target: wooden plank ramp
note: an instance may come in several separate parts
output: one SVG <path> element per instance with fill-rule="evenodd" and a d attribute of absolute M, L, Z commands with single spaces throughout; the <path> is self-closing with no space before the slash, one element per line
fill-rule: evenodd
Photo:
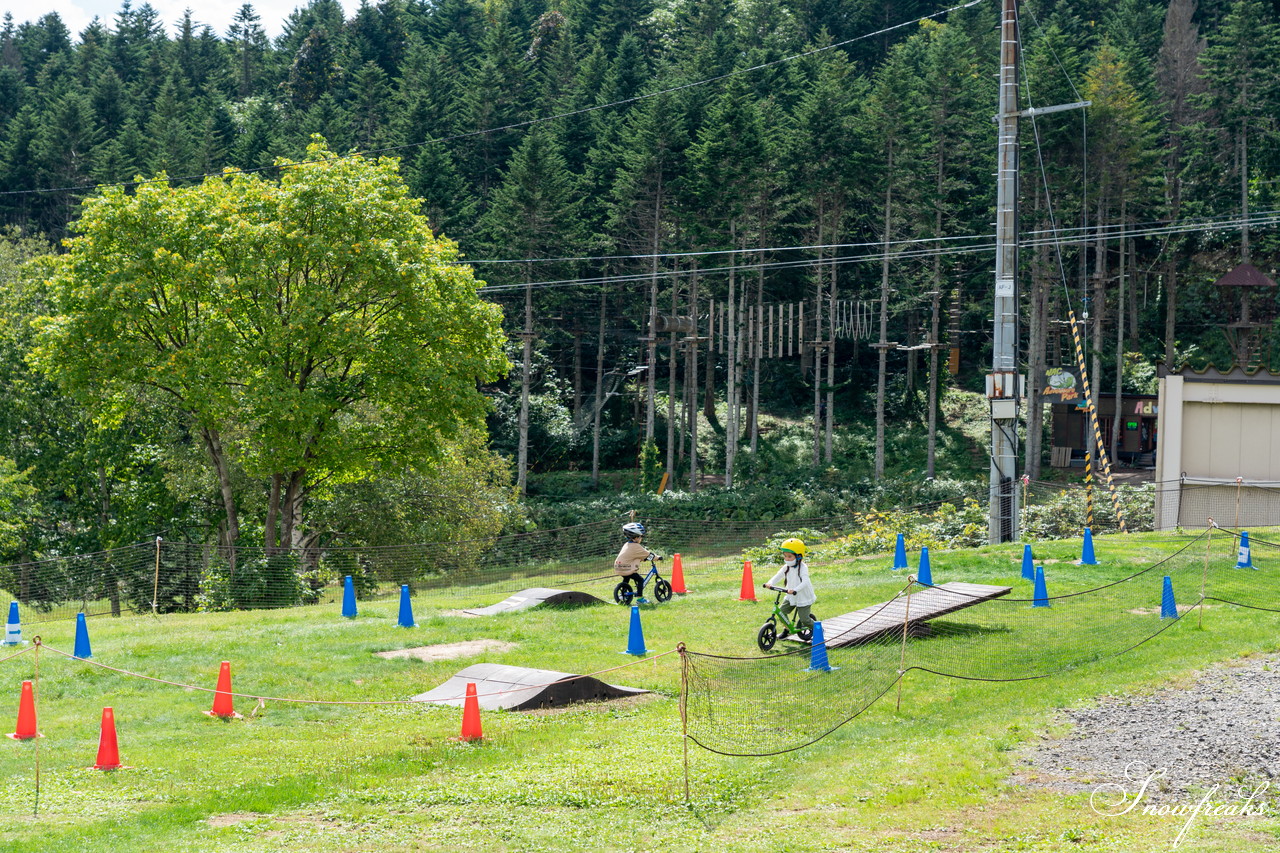
<path fill-rule="evenodd" d="M 950 582 L 941 585 L 914 590 L 909 597 L 905 596 L 821 621 L 826 646 L 830 648 L 864 643 L 888 635 L 901 636 L 906 620 L 909 634 L 917 636 L 927 632 L 926 621 L 1009 594 L 1013 589 L 1008 587 L 960 582 Z"/>

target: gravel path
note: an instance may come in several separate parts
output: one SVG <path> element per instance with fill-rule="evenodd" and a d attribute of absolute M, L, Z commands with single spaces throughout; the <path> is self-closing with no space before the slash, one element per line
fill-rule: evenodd
<path fill-rule="evenodd" d="M 1064 711 L 1065 718 L 1075 726 L 1071 733 L 1060 739 L 1045 739 L 1028 753 L 1016 778 L 1018 782 L 1074 792 L 1093 791 L 1102 783 L 1120 784 L 1131 789 L 1152 772 L 1163 769 L 1167 772 L 1150 786 L 1147 798 L 1155 800 L 1183 797 L 1187 792 L 1220 785 L 1224 788 L 1267 783 L 1280 788 L 1280 655 L 1270 653 L 1207 669 L 1190 688 L 1165 690 L 1151 696 L 1106 698 L 1096 707 Z"/>

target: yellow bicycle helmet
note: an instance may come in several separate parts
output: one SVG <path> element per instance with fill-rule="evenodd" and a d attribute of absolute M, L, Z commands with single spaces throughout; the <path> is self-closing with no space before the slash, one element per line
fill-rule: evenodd
<path fill-rule="evenodd" d="M 780 550 L 792 552 L 802 557 L 806 556 L 807 550 L 804 542 L 797 538 L 789 538 L 782 542 L 780 546 Z"/>

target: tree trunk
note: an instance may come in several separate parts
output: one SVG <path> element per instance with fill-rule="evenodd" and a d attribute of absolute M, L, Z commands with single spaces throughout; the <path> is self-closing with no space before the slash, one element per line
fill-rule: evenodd
<path fill-rule="evenodd" d="M 217 474 L 224 511 L 224 521 L 221 544 L 228 549 L 234 549 L 238 542 L 239 534 L 238 517 L 227 459 L 217 431 L 211 428 L 201 428 L 201 436 Z M 234 551 L 231 555 L 231 566 L 234 573 Z"/>
<path fill-rule="evenodd" d="M 600 462 L 601 414 L 604 403 L 605 372 L 604 374 L 605 345 L 606 295 L 602 290 L 599 302 L 599 320 L 597 346 L 595 396 L 593 421 L 592 484 L 595 489 L 599 486 Z"/>
<path fill-rule="evenodd" d="M 887 333 L 889 289 L 889 249 L 891 237 L 891 218 L 892 188 L 891 184 L 886 186 L 883 219 L 883 244 L 879 326 L 880 333 L 877 383 L 876 416 L 875 479 L 883 479 L 885 471 L 885 425 L 887 362 L 887 352 L 888 348 Z M 888 172 L 892 174 L 893 154 L 891 147 L 888 160 Z"/>
<path fill-rule="evenodd" d="M 264 535 L 264 549 L 269 555 L 279 544 L 278 523 L 280 504 L 282 475 L 278 473 L 272 475 Z"/>
<path fill-rule="evenodd" d="M 518 424 L 519 437 L 518 452 L 518 494 L 523 497 L 527 492 L 529 406 L 533 334 L 532 288 L 530 284 L 525 287 L 525 320 L 524 324 L 521 393 L 521 403 Z M 526 281 L 532 281 L 530 272 L 526 270 Z"/>

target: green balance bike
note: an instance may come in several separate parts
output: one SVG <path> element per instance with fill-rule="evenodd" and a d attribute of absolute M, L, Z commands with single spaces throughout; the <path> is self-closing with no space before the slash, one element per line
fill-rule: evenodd
<path fill-rule="evenodd" d="M 764 584 L 764 588 L 775 591 L 776 595 L 773 610 L 758 632 L 756 640 L 759 647 L 763 652 L 769 652 L 774 646 L 779 637 L 778 623 L 783 626 L 782 637 L 794 633 L 802 642 L 809 642 L 812 638 L 812 627 L 800 628 L 786 617 L 782 611 L 781 604 L 782 596 L 787 590 Z"/>
<path fill-rule="evenodd" d="M 642 580 L 642 588 L 647 585 L 653 580 L 652 586 L 654 598 L 660 603 L 668 601 L 672 598 L 673 591 L 670 583 L 659 575 L 654 561 L 661 558 L 655 555 L 649 558 L 651 568 Z M 637 595 L 628 579 L 624 579 L 615 586 L 614 593 L 614 599 L 616 603 L 629 606 Z"/>

